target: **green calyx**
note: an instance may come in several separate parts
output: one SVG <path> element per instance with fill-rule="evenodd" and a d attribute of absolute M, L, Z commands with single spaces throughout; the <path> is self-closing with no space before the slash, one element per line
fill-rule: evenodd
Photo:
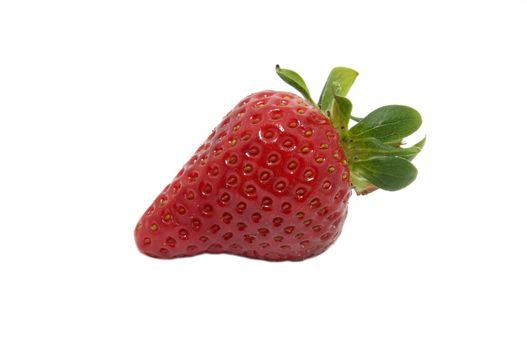
<path fill-rule="evenodd" d="M 350 172 L 350 181 L 358 194 L 367 194 L 379 188 L 390 191 L 394 191 L 404 188 L 414 181 L 417 175 L 417 170 L 411 162 L 424 146 L 425 138 L 410 147 L 402 147 L 405 138 L 418 130 L 422 122 L 420 114 L 413 108 L 400 105 L 391 105 L 380 107 L 363 118 L 352 116 L 352 103 L 346 96 L 358 75 L 356 71 L 343 67 L 336 67 L 330 73 L 323 89 L 318 103 L 314 102 L 304 81 L 300 75 L 293 71 L 281 68 L 277 64 L 276 71 L 280 78 L 293 87 L 309 102 L 327 116 L 339 134 L 347 159 Z M 353 126 L 349 127 L 350 120 L 354 122 Z"/>

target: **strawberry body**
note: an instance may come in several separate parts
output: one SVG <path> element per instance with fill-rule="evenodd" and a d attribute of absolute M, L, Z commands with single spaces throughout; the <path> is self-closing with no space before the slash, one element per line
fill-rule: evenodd
<path fill-rule="evenodd" d="M 289 92 L 265 91 L 247 96 L 220 123 L 173 180 L 161 193 L 143 215 L 136 227 L 135 238 L 139 250 L 147 255 L 158 258 L 173 258 L 208 253 L 226 253 L 273 261 L 290 260 L 302 260 L 319 254 L 327 249 L 340 234 L 347 212 L 348 200 L 351 194 L 350 174 L 339 135 L 326 116 L 304 99 Z"/>

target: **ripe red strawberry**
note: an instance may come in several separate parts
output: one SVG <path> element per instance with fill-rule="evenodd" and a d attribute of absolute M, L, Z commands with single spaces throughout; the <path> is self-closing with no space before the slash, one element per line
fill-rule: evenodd
<path fill-rule="evenodd" d="M 341 232 L 347 213 L 348 200 L 354 187 L 358 194 L 368 193 L 378 188 L 396 190 L 406 186 L 415 179 L 416 171 L 410 161 L 422 148 L 424 140 L 411 148 L 401 148 L 402 138 L 416 131 L 421 122 L 419 114 L 411 108 L 402 106 L 388 106 L 378 109 L 363 119 L 351 117 L 351 103 L 344 97 L 358 74 L 349 68 L 336 68 L 331 72 L 318 105 L 313 102 L 302 78 L 292 71 L 276 67 L 280 77 L 301 92 L 305 99 L 288 92 L 264 91 L 250 95 L 239 103 L 219 124 L 172 181 L 161 193 L 141 218 L 135 229 L 135 239 L 140 251 L 150 256 L 160 258 L 173 258 L 207 253 L 227 253 L 274 261 L 289 260 L 302 260 L 322 253 L 335 241 Z M 347 127 L 350 118 L 359 122 L 352 128 Z"/>

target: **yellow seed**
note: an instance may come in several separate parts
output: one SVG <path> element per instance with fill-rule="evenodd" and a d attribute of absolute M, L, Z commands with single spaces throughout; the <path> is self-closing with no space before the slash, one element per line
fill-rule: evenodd
<path fill-rule="evenodd" d="M 335 167 L 334 166 L 330 166 L 329 168 L 328 166 L 328 171 L 329 173 L 333 173 L 335 171 Z"/>
<path fill-rule="evenodd" d="M 307 130 L 304 132 L 304 136 L 309 137 L 313 135 L 313 131 L 311 130 Z"/>
<path fill-rule="evenodd" d="M 234 126 L 234 131 L 238 131 L 240 128 L 241 127 L 240 124 L 238 124 Z"/>
<path fill-rule="evenodd" d="M 335 137 L 335 133 L 331 132 L 332 131 L 328 131 L 327 130 L 326 135 L 328 138 L 329 139 L 334 139 Z"/>
<path fill-rule="evenodd" d="M 164 216 L 164 220 L 167 221 L 168 221 L 172 219 L 172 215 L 171 214 L 167 214 Z"/>
<path fill-rule="evenodd" d="M 154 223 L 155 224 L 152 224 L 150 228 L 152 231 L 156 231 L 158 229 L 158 225 Z"/>
<path fill-rule="evenodd" d="M 302 148 L 301 151 L 302 153 L 306 153 L 309 152 L 309 148 L 306 146 Z"/>
<path fill-rule="evenodd" d="M 323 143 L 319 145 L 320 149 L 328 149 L 329 146 L 327 145 L 329 144 Z"/>
<path fill-rule="evenodd" d="M 231 139 L 233 140 L 229 140 L 231 141 L 229 142 L 231 146 L 235 146 L 237 144 L 237 140 L 235 139 Z"/>
<path fill-rule="evenodd" d="M 299 189 L 297 189 L 296 194 L 299 196 L 303 196 L 305 194 L 305 190 L 301 188 Z"/>

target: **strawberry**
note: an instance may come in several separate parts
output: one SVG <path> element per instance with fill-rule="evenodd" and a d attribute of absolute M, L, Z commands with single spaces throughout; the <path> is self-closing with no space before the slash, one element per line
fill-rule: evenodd
<path fill-rule="evenodd" d="M 197 255 L 203 253 L 226 253 L 272 261 L 301 260 L 321 254 L 335 241 L 341 232 L 347 214 L 348 202 L 353 189 L 357 194 L 367 194 L 379 188 L 393 191 L 405 187 L 415 179 L 417 172 L 411 161 L 424 145 L 424 139 L 412 147 L 402 148 L 403 138 L 413 133 L 421 124 L 420 114 L 409 107 L 396 105 L 381 107 L 362 119 L 351 116 L 352 104 L 345 96 L 358 74 L 349 68 L 337 67 L 331 71 L 318 104 L 314 103 L 302 78 L 297 73 L 276 66 L 276 71 L 281 78 L 299 91 L 304 98 L 288 92 L 264 91 L 249 95 L 231 110 L 141 217 L 135 229 L 135 240 L 140 251 L 147 255 L 158 258 L 172 258 Z M 347 126 L 350 120 L 357 122 L 350 130 Z"/>

